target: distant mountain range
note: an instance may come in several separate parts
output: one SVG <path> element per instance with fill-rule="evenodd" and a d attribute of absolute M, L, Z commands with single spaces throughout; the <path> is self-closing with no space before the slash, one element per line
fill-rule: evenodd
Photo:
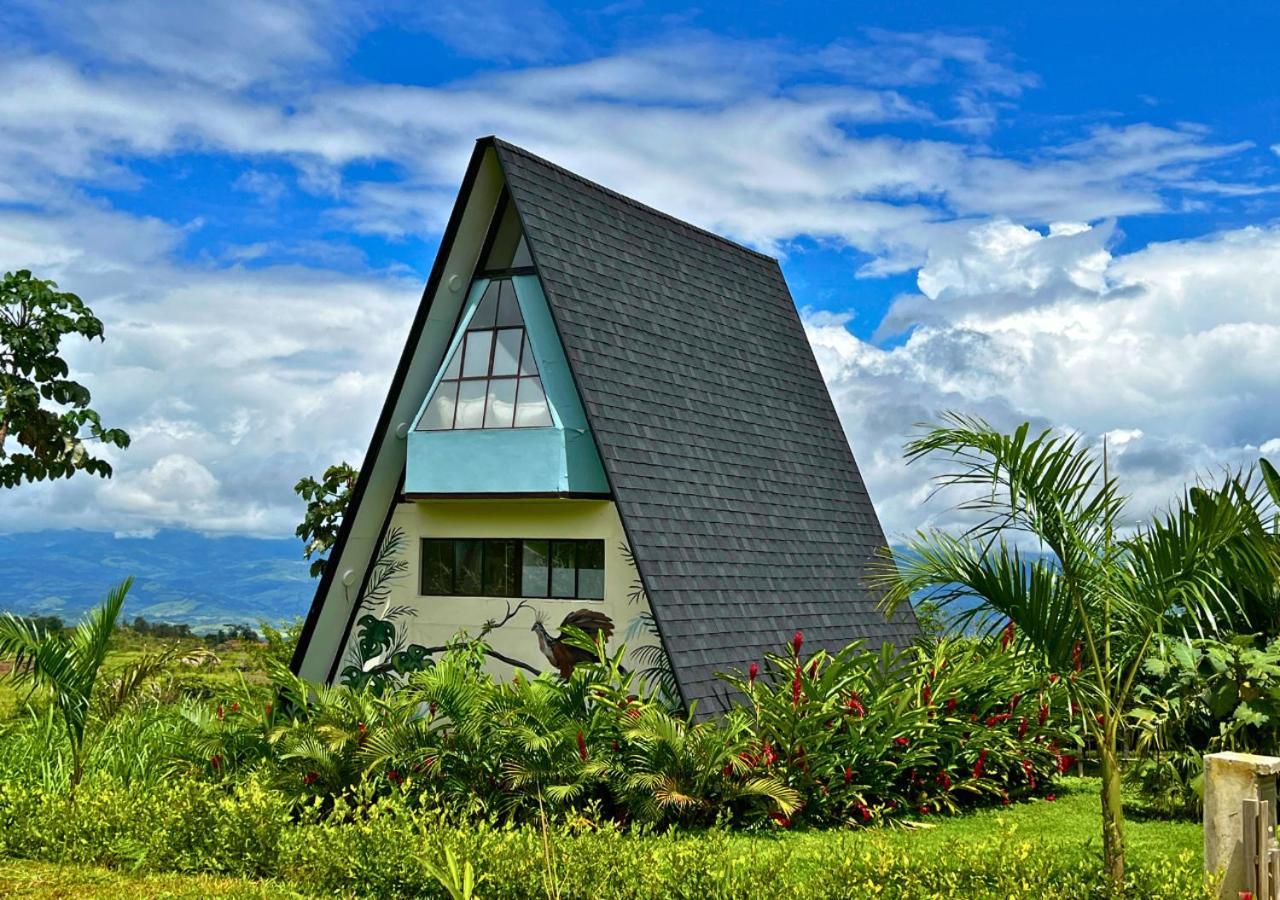
<path fill-rule="evenodd" d="M 187 531 L 160 531 L 152 538 L 116 537 L 109 533 L 67 530 L 0 535 L 0 609 L 20 614 L 58 615 L 70 623 L 101 601 L 110 588 L 131 574 L 135 579 L 122 617 L 189 624 L 198 631 L 233 623 L 282 622 L 305 615 L 315 588 L 297 540 L 272 540 L 237 537 L 207 537 Z"/>

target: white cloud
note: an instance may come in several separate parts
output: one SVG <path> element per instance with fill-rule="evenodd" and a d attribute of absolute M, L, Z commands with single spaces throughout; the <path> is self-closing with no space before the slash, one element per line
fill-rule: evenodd
<path fill-rule="evenodd" d="M 808 320 L 808 331 L 875 498 L 894 533 L 913 531 L 926 515 L 943 515 L 941 505 L 922 509 L 922 471 L 902 467 L 899 451 L 915 427 L 951 409 L 987 416 L 1003 427 L 1022 421 L 1073 429 L 1096 443 L 1107 436 L 1126 487 L 1135 493 L 1135 517 L 1169 501 L 1189 479 L 1252 463 L 1260 453 L 1280 458 L 1280 406 L 1268 401 L 1280 385 L 1280 228 L 1247 228 L 1192 241 L 1161 243 L 1115 258 L 1106 251 L 1108 229 L 1066 229 L 1047 235 L 1002 221 L 978 225 L 946 252 L 937 248 L 919 275 L 923 296 L 902 299 L 892 317 L 901 324 L 922 320 L 902 344 L 885 350 L 859 340 L 831 318 Z"/>
<path fill-rule="evenodd" d="M 421 276 L 371 271 L 350 235 L 438 236 L 475 136 L 495 132 L 640 200 L 776 253 L 800 237 L 859 249 L 863 275 L 918 271 L 919 293 L 898 300 L 881 331 L 906 338 L 885 347 L 855 339 L 837 314 L 809 316 L 809 331 L 873 493 L 893 532 L 919 526 L 927 485 L 901 462 L 901 444 L 912 425 L 953 407 L 1011 425 L 1026 418 L 1108 438 L 1140 504 L 1166 499 L 1185 476 L 1280 450 L 1280 406 L 1275 405 L 1280 232 L 1248 228 L 1114 257 L 1119 216 L 1157 213 L 1272 191 L 1275 186 L 1224 181 L 1220 168 L 1249 157 L 1251 144 L 1221 141 L 1199 126 L 1128 122 L 1071 131 L 1013 155 L 990 143 L 1001 118 L 1037 80 L 978 35 L 876 33 L 815 48 L 687 32 L 590 56 L 536 7 L 505 17 L 491 47 L 469 44 L 452 6 L 433 7 L 415 22 L 463 52 L 506 61 L 572 58 L 576 61 L 484 69 L 464 80 L 430 86 L 342 81 L 340 52 L 383 15 L 282 1 L 202 5 L 140 1 L 75 7 L 28 2 L 54 41 L 8 44 L 0 63 L 0 251 L 5 267 L 29 266 L 85 296 L 107 323 L 107 342 L 71 350 L 107 421 L 133 433 L 133 447 L 108 454 L 118 473 L 109 484 L 85 477 L 4 495 L 4 527 L 89 527 L 131 534 L 174 525 L 221 533 L 289 534 L 298 516 L 290 485 L 338 458 L 359 461 L 421 288 Z M 150 189 L 134 163 L 181 160 L 187 153 L 218 158 L 245 207 L 282 209 L 304 191 L 324 226 L 315 234 L 258 233 L 184 262 L 186 241 L 203 223 L 123 213 L 84 192 L 104 186 L 140 194 Z"/>

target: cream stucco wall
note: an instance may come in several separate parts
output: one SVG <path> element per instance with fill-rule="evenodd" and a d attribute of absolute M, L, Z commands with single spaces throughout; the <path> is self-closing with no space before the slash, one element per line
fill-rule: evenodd
<path fill-rule="evenodd" d="M 645 628 L 637 628 L 629 638 L 627 632 L 640 615 L 650 613 L 647 599 L 630 600 L 638 575 L 625 554 L 625 537 L 615 505 L 607 500 L 565 499 L 461 499 L 402 502 L 394 510 L 390 526 L 404 531 L 407 574 L 394 582 L 386 601 L 361 610 L 381 617 L 392 607 L 407 607 L 415 613 L 395 619 L 403 643 L 434 647 L 443 645 L 462 629 L 475 636 L 488 619 L 500 620 L 521 601 L 511 598 L 453 597 L 420 595 L 420 538 L 525 538 L 602 539 L 605 547 L 605 595 L 603 601 L 581 600 L 531 599 L 524 601 L 527 607 L 503 626 L 490 632 L 486 639 L 494 650 L 544 671 L 552 668 L 540 651 L 531 627 L 537 610 L 543 612 L 547 629 L 554 637 L 565 615 L 577 609 L 597 609 L 612 618 L 615 630 L 608 647 L 612 652 L 625 642 L 628 649 L 626 665 L 636 670 L 644 668 L 633 656 L 635 648 L 656 642 Z M 490 659 L 490 670 L 498 677 L 510 677 L 513 669 L 502 661 Z M 340 670 L 349 663 L 357 633 L 354 628 L 345 645 Z"/>

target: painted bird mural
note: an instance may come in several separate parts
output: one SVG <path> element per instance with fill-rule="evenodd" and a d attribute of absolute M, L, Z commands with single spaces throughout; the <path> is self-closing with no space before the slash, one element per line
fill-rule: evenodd
<path fill-rule="evenodd" d="M 568 626 L 576 627 L 593 640 L 600 634 L 606 644 L 615 629 L 610 617 L 598 611 L 587 609 L 579 609 L 567 614 L 560 624 L 560 632 L 555 638 L 551 637 L 544 625 L 544 616 L 539 612 L 531 629 L 537 637 L 540 650 L 549 662 L 557 668 L 562 678 L 567 680 L 578 663 L 596 658 L 590 651 L 571 645 L 565 638 L 564 629 Z"/>

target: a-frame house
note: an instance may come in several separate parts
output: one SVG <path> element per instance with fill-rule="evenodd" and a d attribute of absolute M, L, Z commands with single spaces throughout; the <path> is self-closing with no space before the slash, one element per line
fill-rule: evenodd
<path fill-rule="evenodd" d="M 423 664 L 459 630 L 485 634 L 496 673 L 572 667 L 572 651 L 557 633 L 565 621 L 629 646 L 628 665 L 664 675 L 673 690 L 704 713 L 724 709 L 728 697 L 715 673 L 745 667 L 802 629 L 808 647 L 837 648 L 860 638 L 870 646 L 911 641 L 918 628 L 906 605 L 888 621 L 866 576 L 885 539 L 777 261 L 628 199 L 493 137 L 478 140 L 339 534 L 310 609 L 294 660 L 294 670 L 316 682 L 390 677 Z"/>

